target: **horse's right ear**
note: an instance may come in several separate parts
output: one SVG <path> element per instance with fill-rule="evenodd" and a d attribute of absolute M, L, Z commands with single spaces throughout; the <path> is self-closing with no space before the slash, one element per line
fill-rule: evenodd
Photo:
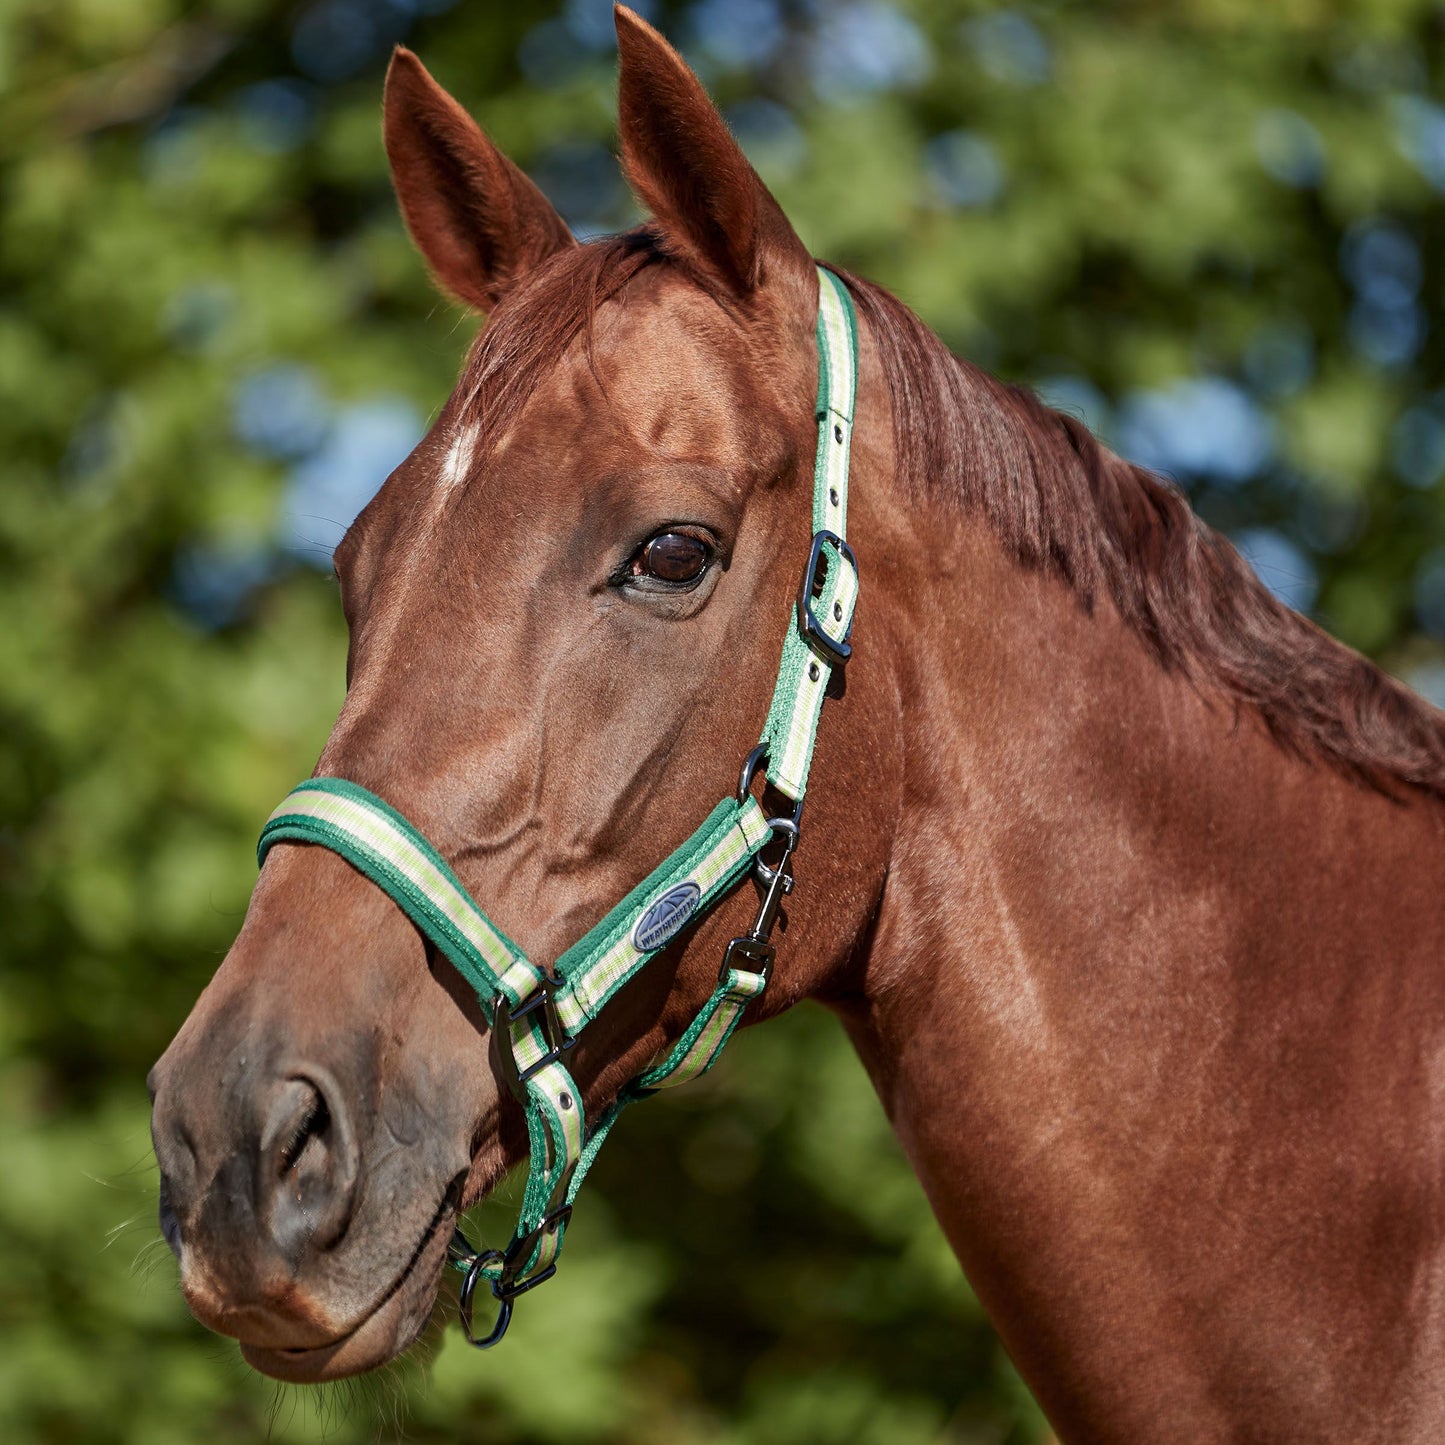
<path fill-rule="evenodd" d="M 816 313 L 817 280 L 812 260 L 782 211 L 745 156 L 698 79 L 683 59 L 652 26 L 622 4 L 613 8 L 619 47 L 619 122 L 624 169 L 638 198 L 653 212 L 669 250 L 744 298 L 771 282 L 786 281 L 810 320 Z"/>
<path fill-rule="evenodd" d="M 558 250 L 576 244 L 565 222 L 535 185 L 495 147 L 461 106 L 432 78 L 412 51 L 397 47 L 387 73 L 384 104 L 384 135 L 393 183 L 408 230 L 439 283 L 454 296 L 484 312 L 491 311 L 513 282 Z"/>

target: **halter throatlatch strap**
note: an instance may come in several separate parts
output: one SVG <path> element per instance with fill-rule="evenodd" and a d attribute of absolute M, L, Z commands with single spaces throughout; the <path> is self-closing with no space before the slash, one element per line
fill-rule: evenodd
<path fill-rule="evenodd" d="M 819 267 L 817 446 L 810 548 L 761 741 L 745 763 L 737 796 L 720 802 L 691 836 L 547 969 L 538 966 L 486 916 L 427 838 L 376 794 L 343 778 L 317 777 L 300 784 L 272 814 L 259 837 L 258 862 L 279 842 L 317 844 L 338 853 L 385 892 L 473 987 L 490 1026 L 498 1066 L 525 1112 L 529 1141 L 529 1172 L 516 1230 L 506 1250 L 476 1251 L 458 1230 L 451 1257 L 464 1276 L 460 1297 L 463 1324 L 470 1342 L 487 1348 L 505 1333 L 515 1297 L 552 1276 L 580 1183 L 625 1104 L 698 1077 L 713 1065 L 749 1005 L 766 987 L 775 952 L 770 938 L 783 898 L 793 887 L 791 865 L 821 711 L 831 676 L 848 661 L 859 573 L 846 537 L 849 456 L 857 382 L 857 335 L 853 305 L 841 280 Z M 681 931 L 706 913 L 750 871 L 759 887 L 760 903 L 752 929 L 728 945 L 711 998 L 668 1055 L 634 1080 L 588 1130 L 578 1089 L 564 1062 L 576 1039 L 610 999 Z M 763 765 L 768 783 L 794 804 L 790 817 L 768 817 L 750 787 Z M 485 1279 L 499 1311 L 485 1337 L 471 1330 L 473 1293 Z M 776 839 L 781 854 L 770 867 L 758 855 Z"/>

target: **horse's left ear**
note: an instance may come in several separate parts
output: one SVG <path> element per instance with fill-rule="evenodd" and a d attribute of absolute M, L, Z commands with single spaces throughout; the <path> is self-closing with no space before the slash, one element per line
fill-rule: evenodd
<path fill-rule="evenodd" d="M 495 147 L 461 106 L 430 75 L 412 52 L 397 46 L 387 73 L 384 102 L 384 138 L 394 185 L 406 225 L 437 280 L 452 295 L 483 312 L 490 312 L 514 282 L 554 253 L 575 244 L 567 225 L 536 186 Z"/>
<path fill-rule="evenodd" d="M 623 165 L 635 193 L 660 223 L 665 243 L 741 299 L 776 283 L 804 286 L 808 297 L 817 294 L 813 261 L 777 203 L 754 170 L 692 70 L 653 27 L 620 4 L 614 10 L 620 52 L 619 117 Z"/>

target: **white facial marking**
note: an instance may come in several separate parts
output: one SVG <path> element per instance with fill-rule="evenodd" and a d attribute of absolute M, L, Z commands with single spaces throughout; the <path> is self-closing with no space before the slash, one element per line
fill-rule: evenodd
<path fill-rule="evenodd" d="M 461 486 L 469 474 L 477 440 L 477 430 L 475 425 L 466 425 L 457 430 L 450 445 L 441 469 L 440 486 L 446 491 Z"/>
<path fill-rule="evenodd" d="M 388 599 L 375 607 L 368 627 L 369 645 L 376 655 L 378 664 L 363 672 L 350 687 L 324 757 L 343 744 L 351 727 L 364 712 L 378 688 L 396 670 L 389 662 L 401 636 L 399 629 L 411 583 L 433 550 L 429 550 L 426 539 L 435 538 L 446 516 L 451 493 L 463 486 L 470 472 L 478 439 L 478 429 L 474 424 L 457 427 L 442 462 L 434 491 L 429 495 L 418 542 L 409 548 L 391 582 Z"/>

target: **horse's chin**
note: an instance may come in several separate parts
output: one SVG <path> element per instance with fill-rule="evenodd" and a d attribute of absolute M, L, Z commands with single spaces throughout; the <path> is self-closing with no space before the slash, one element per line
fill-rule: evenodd
<path fill-rule="evenodd" d="M 291 1349 L 240 1343 L 242 1356 L 254 1369 L 284 1382 L 306 1384 L 321 1383 L 361 1374 L 382 1366 L 411 1347 L 426 1330 L 436 1303 L 454 1218 L 450 1213 L 433 1225 L 420 1249 L 374 1309 L 333 1341 L 317 1346 Z"/>

